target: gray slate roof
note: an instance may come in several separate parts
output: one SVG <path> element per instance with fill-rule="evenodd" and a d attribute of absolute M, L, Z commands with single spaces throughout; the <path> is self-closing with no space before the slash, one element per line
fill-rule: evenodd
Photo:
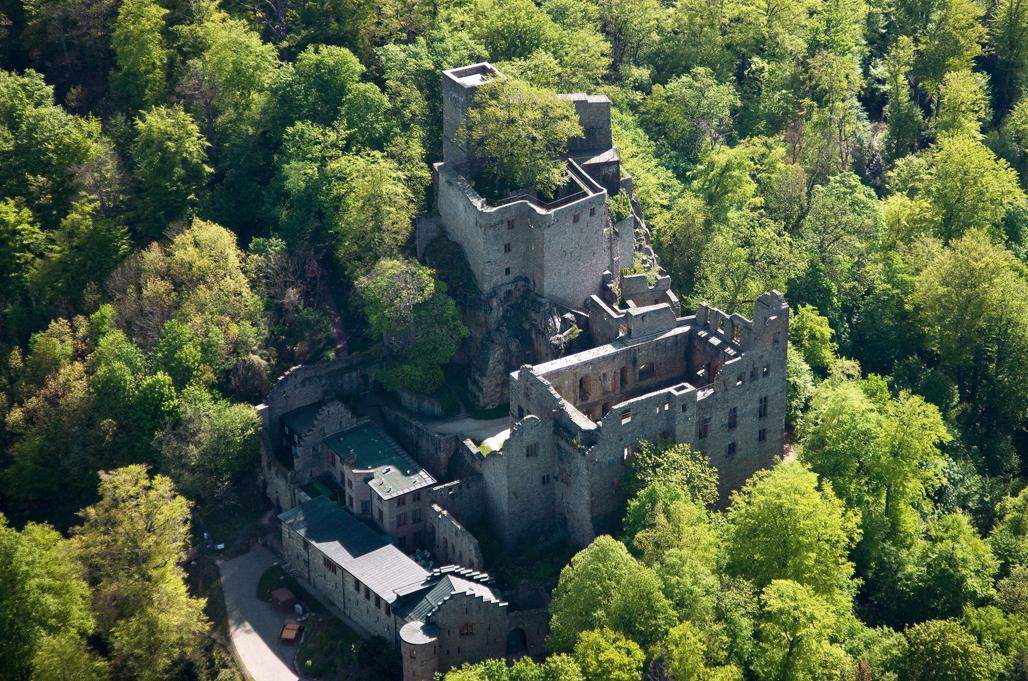
<path fill-rule="evenodd" d="M 440 576 L 437 571 L 429 576 L 422 587 L 425 590 L 413 592 L 396 610 L 404 619 L 426 621 L 446 601 L 456 595 L 467 595 L 497 604 L 501 607 L 506 605 L 498 591 L 487 584 L 458 576 L 452 573 Z"/>
<path fill-rule="evenodd" d="M 392 544 L 387 536 L 379 534 L 339 507 L 328 498 L 320 496 L 281 514 L 279 518 L 290 530 L 297 533 L 335 563 L 351 574 L 388 603 L 393 603 L 397 597 L 396 590 L 424 580 L 430 573 Z"/>

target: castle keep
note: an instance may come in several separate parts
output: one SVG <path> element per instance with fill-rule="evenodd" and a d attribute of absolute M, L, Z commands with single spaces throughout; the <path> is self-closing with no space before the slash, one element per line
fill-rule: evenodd
<path fill-rule="evenodd" d="M 317 365 L 295 367 L 278 381 L 262 405 L 262 476 L 268 496 L 281 510 L 282 541 L 289 566 L 362 630 L 392 640 L 403 655 L 405 681 L 424 681 L 464 661 L 544 653 L 548 619 L 546 590 L 526 584 L 497 584 L 482 571 L 489 568 L 480 540 L 487 535 L 511 555 L 524 545 L 561 541 L 577 547 L 616 527 L 625 501 L 621 483 L 641 441 L 683 442 L 707 454 L 718 471 L 723 496 L 781 455 L 784 444 L 788 307 L 780 292 L 765 292 L 754 301 L 751 318 L 703 305 L 687 316 L 648 244 L 649 236 L 612 142 L 609 99 L 581 94 L 561 95 L 574 103 L 584 135 L 567 143 L 565 187 L 552 202 L 544 202 L 530 189 L 489 202 L 473 188 L 468 150 L 456 141 L 477 87 L 501 74 L 485 63 L 445 71 L 442 77 L 444 102 L 443 161 L 434 166 L 435 212 L 418 220 L 417 254 L 431 263 L 432 253 L 457 252 L 474 289 L 460 301 L 473 337 L 455 360 L 469 368 L 469 391 L 484 405 L 505 404 L 506 416 L 494 419 L 442 416 L 430 397 L 390 396 L 377 389 L 375 360 L 355 354 Z M 632 205 L 628 215 L 614 221 L 607 198 L 624 194 Z"/>

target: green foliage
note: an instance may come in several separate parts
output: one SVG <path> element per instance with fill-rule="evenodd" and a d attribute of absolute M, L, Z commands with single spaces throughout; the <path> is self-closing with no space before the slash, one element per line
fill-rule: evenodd
<path fill-rule="evenodd" d="M 951 620 L 930 620 L 914 626 L 905 632 L 908 645 L 904 667 L 905 677 L 914 681 L 983 681 L 990 678 L 985 653 L 975 640 L 958 622 Z"/>
<path fill-rule="evenodd" d="M 551 603 L 550 646 L 557 651 L 571 650 L 581 632 L 597 628 L 608 628 L 621 633 L 642 646 L 648 646 L 659 640 L 675 622 L 671 605 L 661 592 L 659 579 L 651 569 L 637 562 L 620 542 L 602 535 L 574 557 L 562 572 Z"/>
<path fill-rule="evenodd" d="M 89 591 L 68 551 L 68 542 L 47 525 L 28 524 L 19 532 L 9 526 L 5 517 L 0 515 L 0 633 L 0 672 L 8 679 L 26 679 L 35 664 L 42 671 L 40 656 L 57 656 L 55 649 L 69 646 L 82 647 L 82 636 L 90 634 L 95 623 L 89 605 Z M 60 641 L 49 642 L 53 637 L 60 637 Z"/>
<path fill-rule="evenodd" d="M 180 108 L 157 107 L 146 111 L 134 121 L 135 138 L 131 150 L 133 175 L 138 185 L 140 208 L 139 222 L 147 226 L 139 235 L 142 239 L 158 237 L 165 226 L 171 222 L 190 218 L 202 200 L 207 179 L 212 170 L 207 164 L 206 143 L 197 125 L 190 115 Z"/>
<path fill-rule="evenodd" d="M 665 482 L 686 492 L 688 497 L 702 505 L 709 505 L 715 502 L 718 496 L 717 473 L 705 454 L 687 445 L 661 441 L 655 442 L 641 441 L 632 459 L 624 485 L 625 492 L 630 496 L 637 494 L 654 482 Z"/>
<path fill-rule="evenodd" d="M 141 109 L 159 105 L 164 101 L 167 85 L 166 73 L 168 66 L 169 53 L 163 37 L 168 10 L 152 0 L 126 0 L 120 6 L 111 41 L 117 68 L 111 75 L 112 89 L 131 106 Z"/>
<path fill-rule="evenodd" d="M 582 674 L 574 660 L 568 655 L 559 654 L 550 656 L 542 663 L 537 663 L 528 657 L 523 657 L 510 666 L 503 660 L 489 660 L 475 664 L 465 664 L 458 668 L 450 670 L 442 677 L 444 681 L 584 681 Z"/>
<path fill-rule="evenodd" d="M 563 184 L 564 164 L 558 157 L 565 151 L 569 137 L 582 135 L 572 102 L 558 99 L 553 93 L 510 78 L 497 78 L 479 88 L 465 121 L 457 133 L 457 140 L 468 147 L 470 153 L 482 163 L 483 180 L 499 195 L 525 187 L 533 187 L 545 196 L 551 195 Z"/>
<path fill-rule="evenodd" d="M 188 595 L 181 566 L 187 555 L 189 535 L 189 502 L 177 494 L 170 479 L 160 475 L 150 477 L 144 466 L 135 465 L 102 474 L 98 502 L 82 511 L 82 525 L 75 529 L 73 541 L 76 555 L 82 564 L 91 587 L 99 632 L 110 640 L 114 670 L 141 679 L 161 679 L 175 662 L 196 655 L 207 623 L 202 611 L 203 602 Z"/>
<path fill-rule="evenodd" d="M 434 271 L 413 261 L 382 259 L 357 283 L 357 289 L 371 330 L 383 339 L 386 363 L 379 377 L 387 387 L 428 394 L 443 382 L 442 366 L 450 360 L 467 331 L 460 319 L 459 313 L 444 284 L 436 279 Z"/>
<path fill-rule="evenodd" d="M 645 657 L 641 648 L 633 641 L 616 632 L 606 629 L 580 632 L 575 644 L 573 656 L 581 670 L 584 681 L 634 681 L 640 678 Z"/>
<path fill-rule="evenodd" d="M 815 307 L 808 305 L 801 305 L 791 317 L 789 327 L 789 346 L 799 352 L 807 365 L 825 375 L 836 361 L 838 345 L 832 340 L 834 333 L 827 318 L 820 315 Z"/>
<path fill-rule="evenodd" d="M 854 665 L 839 642 L 840 613 L 831 603 L 817 594 L 813 589 L 789 580 L 772 580 L 761 593 L 761 612 L 758 625 L 759 642 L 754 663 L 759 678 L 786 681 L 843 678 Z"/>
<path fill-rule="evenodd" d="M 734 493 L 728 510 L 725 547 L 727 572 L 750 580 L 760 588 L 776 580 L 793 580 L 839 607 L 849 604 L 854 590 L 853 565 L 848 559 L 849 550 L 860 537 L 859 521 L 855 513 L 845 508 L 828 483 L 819 483 L 816 475 L 799 463 L 785 463 L 772 469 L 756 473 L 740 491 Z"/>
<path fill-rule="evenodd" d="M 1004 498 L 996 508 L 997 520 L 989 537 L 990 547 L 999 561 L 1004 573 L 1019 568 L 1028 568 L 1028 487 L 1017 495 Z"/>

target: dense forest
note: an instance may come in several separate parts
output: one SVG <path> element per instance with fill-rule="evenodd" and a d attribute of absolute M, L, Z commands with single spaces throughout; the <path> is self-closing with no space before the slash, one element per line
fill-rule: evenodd
<path fill-rule="evenodd" d="M 412 222 L 430 206 L 430 165 L 441 157 L 441 70 L 488 59 L 510 78 L 469 120 L 468 140 L 496 148 L 493 183 L 549 182 L 547 163 L 573 131 L 554 92 L 606 94 L 614 104 L 615 140 L 661 259 L 687 309 L 700 300 L 743 314 L 763 290 L 782 290 L 791 306 L 788 420 L 795 458 L 756 476 L 723 507 L 716 505 L 716 471 L 697 453 L 654 443 L 635 458 L 622 534 L 598 538 L 564 569 L 553 595 L 549 659 L 483 663 L 448 673 L 447 681 L 785 679 L 1028 679 L 1028 3 L 1023 0 L 98 0 L 0 0 L 0 677 L 7 679 L 237 679 L 184 567 L 200 519 L 236 513 L 254 504 L 258 443 L 257 402 L 284 368 L 359 349 L 381 357 L 383 385 L 433 391 L 465 330 L 441 274 L 413 261 Z M 489 112 L 515 102 L 519 126 Z"/>

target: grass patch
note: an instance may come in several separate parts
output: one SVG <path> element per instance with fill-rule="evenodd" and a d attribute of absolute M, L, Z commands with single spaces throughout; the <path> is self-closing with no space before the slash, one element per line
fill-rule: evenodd
<path fill-rule="evenodd" d="M 271 567 L 262 574 L 257 584 L 257 599 L 267 602 L 271 602 L 271 592 L 282 587 L 288 588 L 298 598 L 306 594 L 293 577 L 288 574 L 281 566 L 276 565 Z M 304 598 L 304 605 L 308 607 L 318 602 L 311 598 Z"/>

